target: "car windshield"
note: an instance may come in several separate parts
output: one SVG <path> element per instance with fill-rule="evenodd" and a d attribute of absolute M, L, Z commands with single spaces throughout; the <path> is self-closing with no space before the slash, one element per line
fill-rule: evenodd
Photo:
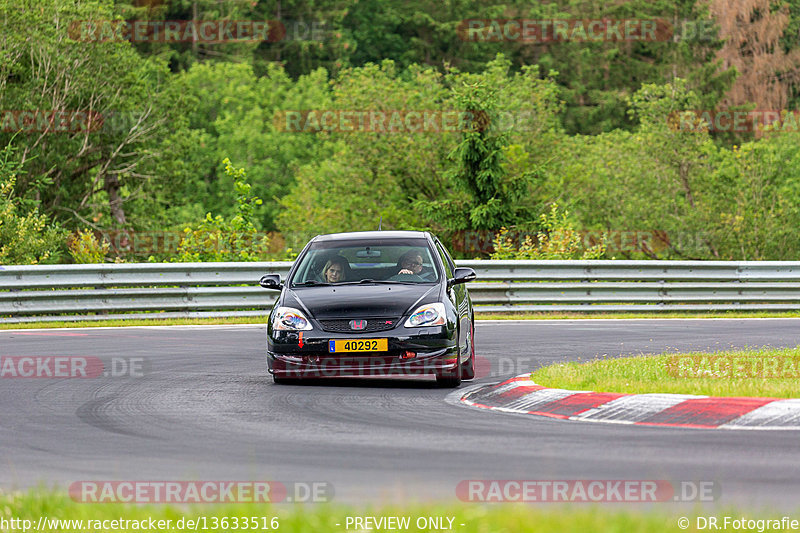
<path fill-rule="evenodd" d="M 433 283 L 439 280 L 439 271 L 433 259 L 426 239 L 361 239 L 359 240 L 326 240 L 313 242 L 301 259 L 289 283 L 294 287 L 332 284 L 381 283 Z"/>

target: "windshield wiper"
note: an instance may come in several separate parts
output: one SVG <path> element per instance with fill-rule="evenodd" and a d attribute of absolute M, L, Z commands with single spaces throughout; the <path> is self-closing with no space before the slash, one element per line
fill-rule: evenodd
<path fill-rule="evenodd" d="M 326 282 L 321 282 L 314 280 L 307 280 L 307 281 L 300 283 L 293 283 L 292 285 L 293 287 L 304 286 L 326 286 L 331 284 Z"/>

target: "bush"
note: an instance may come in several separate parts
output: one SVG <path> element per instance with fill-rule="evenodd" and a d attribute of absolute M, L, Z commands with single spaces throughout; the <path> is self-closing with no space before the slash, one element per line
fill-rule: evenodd
<path fill-rule="evenodd" d="M 522 243 L 514 243 L 508 234 L 508 229 L 504 227 L 496 234 L 494 241 L 494 250 L 490 259 L 517 259 L 540 260 L 577 259 L 600 259 L 604 257 L 606 250 L 605 242 L 585 248 L 580 235 L 574 228 L 568 217 L 569 213 L 560 211 L 558 205 L 553 203 L 549 213 L 540 214 L 540 230 L 537 234 L 535 242 L 527 235 Z"/>
<path fill-rule="evenodd" d="M 68 242 L 68 251 L 74 262 L 78 264 L 89 264 L 104 263 L 110 248 L 109 242 L 100 242 L 92 231 L 88 230 L 79 230 L 72 235 Z"/>
<path fill-rule="evenodd" d="M 259 233 L 254 223 L 255 206 L 263 204 L 261 199 L 251 195 L 251 186 L 245 182 L 246 174 L 243 168 L 235 169 L 227 157 L 223 162 L 226 175 L 234 179 L 234 184 L 237 195 L 236 213 L 229 221 L 220 215 L 213 217 L 211 213 L 207 213 L 205 218 L 196 228 L 186 227 L 178 249 L 177 262 L 212 262 L 235 261 L 254 261 L 265 260 L 269 250 L 269 239 L 264 233 Z"/>
<path fill-rule="evenodd" d="M 15 195 L 16 178 L 20 171 L 20 165 L 14 158 L 14 149 L 10 143 L 0 153 L 0 264 L 35 264 L 56 260 L 63 246 L 63 231 L 56 225 L 48 224 L 47 216 L 39 213 L 37 207 L 26 208 L 22 199 Z"/>

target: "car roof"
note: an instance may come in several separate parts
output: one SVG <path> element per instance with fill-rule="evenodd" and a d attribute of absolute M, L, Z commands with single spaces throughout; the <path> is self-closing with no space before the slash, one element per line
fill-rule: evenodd
<path fill-rule="evenodd" d="M 429 233 L 420 231 L 396 231 L 368 231 L 340 233 L 321 235 L 316 236 L 311 240 L 318 241 L 346 240 L 353 239 L 397 239 L 420 238 L 426 238 Z"/>

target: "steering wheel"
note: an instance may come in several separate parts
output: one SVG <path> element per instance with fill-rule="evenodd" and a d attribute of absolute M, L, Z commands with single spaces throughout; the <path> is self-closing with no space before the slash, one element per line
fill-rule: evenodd
<path fill-rule="evenodd" d="M 413 282 L 422 281 L 426 281 L 422 277 L 416 274 L 395 274 L 388 279 L 391 281 L 415 281 Z"/>

